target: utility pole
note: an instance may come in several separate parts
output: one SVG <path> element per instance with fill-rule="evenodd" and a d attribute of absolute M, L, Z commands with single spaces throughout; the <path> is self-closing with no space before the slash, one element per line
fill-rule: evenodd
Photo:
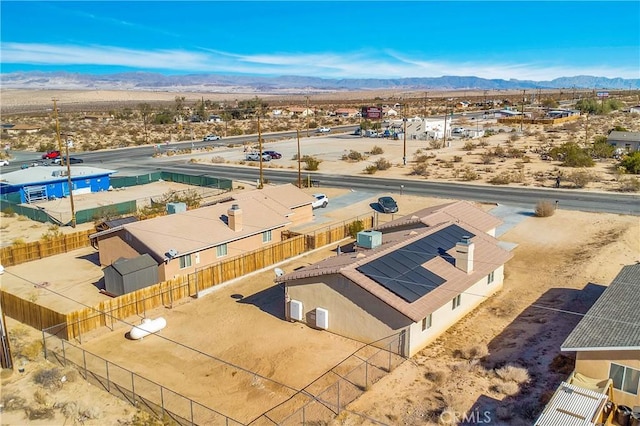
<path fill-rule="evenodd" d="M 523 131 L 524 115 L 524 114 L 525 94 L 526 90 L 523 90 L 522 106 L 521 111 L 521 124 L 520 129 L 521 133 Z"/>
<path fill-rule="evenodd" d="M 586 116 L 585 134 L 585 146 L 587 146 L 588 140 L 588 126 L 589 122 L 588 121 L 589 114 L 587 111 Z"/>
<path fill-rule="evenodd" d="M 403 165 L 406 166 L 407 164 L 406 146 L 407 134 L 407 125 L 406 108 L 406 104 L 407 103 L 403 104 L 403 155 Z"/>
<path fill-rule="evenodd" d="M 259 143 L 259 182 L 258 189 L 262 189 L 264 185 L 263 172 L 262 143 L 261 131 L 260 126 L 260 116 L 258 112 L 257 122 L 257 126 Z"/>
<path fill-rule="evenodd" d="M 444 125 L 443 140 L 443 148 L 446 148 L 446 138 L 447 132 L 446 134 L 447 124 L 447 118 L 448 108 L 446 102 L 445 104 Z"/>
<path fill-rule="evenodd" d="M 306 96 L 306 115 L 307 133 L 307 137 L 309 137 L 309 96 Z"/>
<path fill-rule="evenodd" d="M 65 140 L 66 169 L 67 167 L 67 179 L 69 195 L 71 211 L 72 218 L 71 219 L 71 224 L 72 228 L 76 228 L 76 217 L 73 196 L 73 187 L 71 175 L 70 163 L 68 147 L 68 144 Z M 53 99 L 54 107 L 54 115 L 56 123 L 56 132 L 58 143 L 59 150 L 62 154 L 62 143 L 59 122 L 57 104 L 57 99 Z"/>
<path fill-rule="evenodd" d="M 300 134 L 299 129 L 296 129 L 297 137 L 297 152 L 298 172 L 298 186 L 300 189 L 302 184 L 301 177 L 301 160 L 300 139 Z"/>

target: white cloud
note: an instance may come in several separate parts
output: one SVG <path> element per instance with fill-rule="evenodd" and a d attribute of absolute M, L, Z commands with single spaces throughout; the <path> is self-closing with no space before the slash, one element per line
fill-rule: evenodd
<path fill-rule="evenodd" d="M 86 46 L 14 43 L 8 42 L 1 45 L 1 61 L 5 64 L 55 65 L 59 66 L 88 65 L 117 66 L 151 71 L 156 70 L 197 73 L 269 75 L 295 75 L 337 79 L 344 78 L 381 78 L 436 77 L 444 75 L 471 76 L 493 79 L 548 80 L 563 76 L 590 75 L 606 77 L 638 78 L 638 69 L 608 68 L 597 66 L 592 67 L 550 66 L 540 63 L 519 63 L 489 64 L 477 62 L 459 62 L 435 61 L 412 57 L 391 51 L 362 51 L 342 54 L 320 53 L 239 54 L 207 49 L 195 51 L 177 50 L 139 50 L 108 46 Z"/>

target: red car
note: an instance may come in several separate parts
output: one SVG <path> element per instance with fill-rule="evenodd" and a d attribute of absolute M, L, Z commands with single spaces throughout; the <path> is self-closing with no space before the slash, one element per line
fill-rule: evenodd
<path fill-rule="evenodd" d="M 54 150 L 56 151 L 49 151 L 46 153 L 42 155 L 42 159 L 48 159 L 50 160 L 55 159 L 60 157 L 61 155 L 60 151 Z"/>

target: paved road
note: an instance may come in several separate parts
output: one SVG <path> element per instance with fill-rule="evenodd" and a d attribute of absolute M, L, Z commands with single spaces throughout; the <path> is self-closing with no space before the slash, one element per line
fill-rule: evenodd
<path fill-rule="evenodd" d="M 477 185 L 443 182 L 432 182 L 424 180 L 400 179 L 360 176 L 348 176 L 317 173 L 311 174 L 303 173 L 303 179 L 310 175 L 312 180 L 320 181 L 320 186 L 355 189 L 359 191 L 374 192 L 403 193 L 443 198 L 462 199 L 483 202 L 489 202 L 533 209 L 538 201 L 545 200 L 556 203 L 560 209 L 640 215 L 640 197 L 636 194 L 605 193 L 573 190 L 528 188 Z M 256 182 L 259 177 L 259 170 L 255 168 L 213 165 L 164 163 L 163 170 L 176 171 L 210 175 L 239 181 Z M 297 183 L 297 172 L 289 170 L 264 169 L 264 178 L 271 183 Z"/>

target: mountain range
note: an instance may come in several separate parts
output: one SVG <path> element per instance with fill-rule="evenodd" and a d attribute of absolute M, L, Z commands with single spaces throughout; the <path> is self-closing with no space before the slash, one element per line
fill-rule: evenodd
<path fill-rule="evenodd" d="M 422 78 L 363 79 L 359 78 L 341 79 L 327 79 L 314 77 L 294 76 L 269 77 L 207 74 L 172 75 L 144 72 L 132 72 L 105 74 L 30 71 L 26 72 L 2 73 L 0 79 L 3 88 L 22 89 L 120 90 L 161 91 L 173 91 L 259 93 L 307 93 L 395 89 L 406 90 L 500 90 L 533 89 L 590 89 L 635 90 L 640 89 L 640 79 L 607 78 L 603 77 L 587 76 L 562 77 L 547 81 L 488 79 L 472 76 L 449 76 Z"/>

